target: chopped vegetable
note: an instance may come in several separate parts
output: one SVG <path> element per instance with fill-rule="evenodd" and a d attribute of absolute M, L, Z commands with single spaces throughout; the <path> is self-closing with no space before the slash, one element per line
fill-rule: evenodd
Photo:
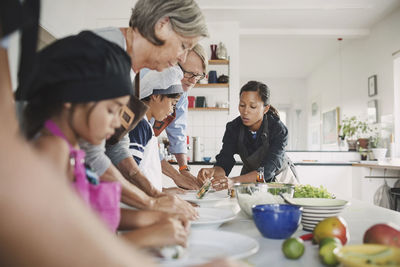
<path fill-rule="evenodd" d="M 321 185 L 320 188 L 309 185 L 296 185 L 295 188 L 294 194 L 293 198 L 327 198 L 331 199 L 336 197 L 335 196 L 327 191 L 328 190 Z"/>

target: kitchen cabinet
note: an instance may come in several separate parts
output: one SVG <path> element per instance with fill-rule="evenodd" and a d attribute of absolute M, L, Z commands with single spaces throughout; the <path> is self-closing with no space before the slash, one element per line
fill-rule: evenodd
<path fill-rule="evenodd" d="M 191 91 L 190 94 L 194 96 L 206 96 L 206 107 L 197 107 L 189 108 L 190 111 L 229 111 L 228 105 L 230 86 L 229 82 L 227 83 L 209 83 L 203 84 L 198 82 Z M 213 70 L 217 71 L 217 75 L 218 77 L 223 74 L 230 76 L 230 64 L 229 60 L 216 59 L 218 60 L 209 60 L 209 71 Z"/>

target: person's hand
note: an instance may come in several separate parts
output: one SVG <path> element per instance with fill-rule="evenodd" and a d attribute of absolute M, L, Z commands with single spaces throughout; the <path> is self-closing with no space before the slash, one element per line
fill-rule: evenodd
<path fill-rule="evenodd" d="M 181 188 L 176 187 L 172 187 L 170 188 L 164 188 L 162 189 L 163 193 L 170 194 L 170 195 L 179 194 L 185 194 L 186 192 L 187 191 Z"/>
<path fill-rule="evenodd" d="M 181 221 L 177 219 L 172 216 L 165 216 L 165 217 L 158 222 L 158 223 L 129 232 L 123 234 L 127 239 L 131 240 L 138 246 L 144 248 L 156 248 L 173 245 L 180 245 L 186 248 L 189 233 L 188 228 Z"/>
<path fill-rule="evenodd" d="M 216 266 L 221 267 L 244 267 L 249 266 L 239 262 L 226 259 L 215 259 L 210 262 L 205 264 L 193 266 L 196 267 L 212 267 Z"/>
<path fill-rule="evenodd" d="M 192 175 L 189 171 L 185 170 L 183 170 L 182 172 L 181 170 L 179 177 L 176 177 L 176 179 L 174 179 L 175 184 L 180 187 L 185 189 L 192 190 L 197 190 L 200 188 L 201 184 L 196 178 L 196 177 Z"/>
<path fill-rule="evenodd" d="M 202 168 L 198 173 L 197 178 L 201 183 L 202 185 L 207 179 L 211 179 L 214 176 L 215 170 L 214 168 Z"/>
<path fill-rule="evenodd" d="M 167 217 L 156 224 L 152 226 L 152 236 L 154 244 L 160 247 L 162 246 L 175 245 L 180 245 L 186 248 L 187 244 L 187 241 L 189 233 L 188 228 L 179 220 L 175 218 L 171 217 Z"/>
<path fill-rule="evenodd" d="M 225 176 L 223 177 L 215 177 L 211 180 L 212 184 L 212 186 L 215 190 L 219 191 L 225 189 L 231 188 L 233 185 L 233 180 Z"/>
<path fill-rule="evenodd" d="M 190 171 L 184 170 L 180 171 L 180 172 L 182 176 L 183 175 L 186 179 L 184 180 L 188 183 L 190 183 L 190 185 L 186 186 L 180 186 L 182 187 L 191 190 L 199 190 L 200 188 L 203 184 L 197 177 L 191 174 Z"/>
<path fill-rule="evenodd" d="M 157 198 L 153 199 L 151 204 L 150 209 L 155 210 L 164 211 L 170 213 L 177 213 L 185 215 L 189 220 L 193 220 L 197 219 L 199 215 L 198 214 L 197 212 L 191 204 L 183 200 L 176 195 L 171 195 L 167 194 Z"/>

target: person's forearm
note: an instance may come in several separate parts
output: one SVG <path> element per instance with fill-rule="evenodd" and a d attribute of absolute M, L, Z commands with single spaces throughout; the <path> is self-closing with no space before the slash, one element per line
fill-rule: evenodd
<path fill-rule="evenodd" d="M 180 175 L 180 173 L 169 163 L 164 159 L 161 161 L 162 173 L 165 175 L 171 178 L 175 181 L 176 177 Z"/>
<path fill-rule="evenodd" d="M 144 209 L 151 209 L 154 201 L 152 197 L 150 197 L 144 192 L 137 187 L 126 180 L 114 165 L 111 165 L 106 171 L 100 178 L 103 181 L 116 181 L 120 182 L 122 190 L 121 199 L 122 202 L 128 205 L 133 206 L 137 208 Z"/>
<path fill-rule="evenodd" d="M 156 225 L 152 225 L 154 226 L 149 226 L 126 232 L 121 233 L 121 236 L 127 240 L 129 242 L 133 242 L 137 247 L 142 248 L 146 248 L 159 247 L 160 245 L 157 236 L 154 236 L 154 232 L 158 226 Z"/>
<path fill-rule="evenodd" d="M 187 165 L 187 154 L 183 153 L 178 153 L 173 155 L 175 156 L 175 157 L 180 168 L 181 165 L 182 166 Z"/>
<path fill-rule="evenodd" d="M 129 157 L 121 161 L 117 166 L 118 169 L 126 179 L 130 182 L 134 184 L 142 190 L 148 195 L 154 197 L 158 197 L 164 194 L 155 188 L 152 184 L 140 170 L 139 167 L 135 161 L 132 157 Z"/>
<path fill-rule="evenodd" d="M 163 217 L 164 217 L 166 213 L 158 211 L 150 211 L 138 210 L 126 209 L 122 208 L 121 211 L 121 216 L 120 223 L 118 229 L 119 230 L 132 230 L 143 227 L 146 227 L 153 224 L 157 222 Z"/>
<path fill-rule="evenodd" d="M 232 179 L 233 184 L 234 183 L 255 183 L 256 181 L 257 175 L 257 171 L 253 171 L 243 175 L 242 175 L 235 177 L 229 178 Z"/>

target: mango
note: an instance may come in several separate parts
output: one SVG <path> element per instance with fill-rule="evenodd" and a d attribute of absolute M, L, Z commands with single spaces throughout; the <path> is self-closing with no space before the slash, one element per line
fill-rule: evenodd
<path fill-rule="evenodd" d="M 325 219 L 318 223 L 314 229 L 313 234 L 313 242 L 318 243 L 323 239 L 327 237 L 335 237 L 339 239 L 341 241 L 342 245 L 345 245 L 349 239 L 350 238 L 348 229 L 347 224 L 343 218 L 339 216 L 337 217 L 330 217 Z"/>
<path fill-rule="evenodd" d="M 393 224 L 389 223 L 390 224 L 383 223 L 381 224 L 376 224 L 369 228 L 364 234 L 363 243 L 376 244 L 380 244 L 390 246 L 400 247 L 400 228 L 397 226 Z"/>

